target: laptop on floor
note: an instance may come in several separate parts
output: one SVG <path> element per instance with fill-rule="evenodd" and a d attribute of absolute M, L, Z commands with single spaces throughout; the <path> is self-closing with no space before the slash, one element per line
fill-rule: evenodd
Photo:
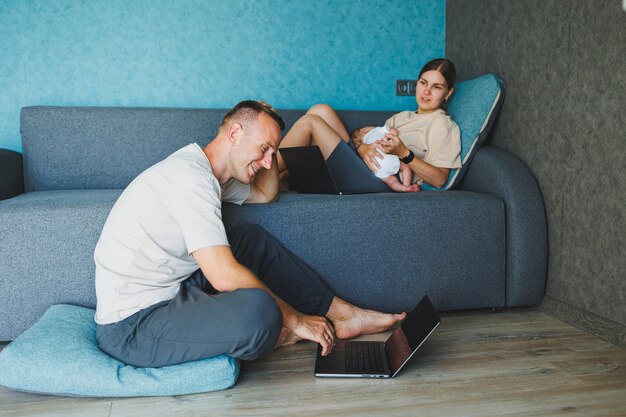
<path fill-rule="evenodd" d="M 375 341 L 347 341 L 339 340 L 328 356 L 321 356 L 321 345 L 318 345 L 315 372 L 315 377 L 389 378 L 394 378 L 439 325 L 441 320 L 428 297 L 424 296 L 419 303 L 385 342 Z"/>

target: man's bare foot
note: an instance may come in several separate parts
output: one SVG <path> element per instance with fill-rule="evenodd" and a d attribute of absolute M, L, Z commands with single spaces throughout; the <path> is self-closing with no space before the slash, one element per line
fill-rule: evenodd
<path fill-rule="evenodd" d="M 400 322 L 406 317 L 406 313 L 396 314 L 389 314 L 376 311 L 359 308 L 335 297 L 327 314 L 328 319 L 332 321 L 335 327 L 336 335 L 338 339 L 350 339 L 362 335 L 380 333 Z"/>
<path fill-rule="evenodd" d="M 296 334 L 287 328 L 283 326 L 277 343 L 274 349 L 281 347 L 295 344 L 296 343 L 301 340 Z"/>

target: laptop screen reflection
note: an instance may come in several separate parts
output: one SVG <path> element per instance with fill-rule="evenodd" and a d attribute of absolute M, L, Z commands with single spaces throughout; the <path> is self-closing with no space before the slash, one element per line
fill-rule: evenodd
<path fill-rule="evenodd" d="M 394 375 L 410 357 L 412 355 L 413 351 L 405 334 L 401 326 L 395 330 L 386 342 L 387 354 L 392 375 Z"/>

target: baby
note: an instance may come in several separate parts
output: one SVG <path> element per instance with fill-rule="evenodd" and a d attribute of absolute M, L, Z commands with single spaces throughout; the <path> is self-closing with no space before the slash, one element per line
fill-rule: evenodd
<path fill-rule="evenodd" d="M 420 191 L 419 184 L 411 185 L 412 175 L 412 171 L 408 165 L 400 162 L 398 156 L 384 153 L 382 149 L 378 148 L 379 152 L 383 155 L 382 159 L 378 158 L 378 162 L 380 166 L 375 173 L 376 177 L 380 178 L 384 182 L 393 190 L 399 192 L 409 192 Z M 357 148 L 361 143 L 366 144 L 370 144 L 380 139 L 383 139 L 389 131 L 385 125 L 378 127 L 367 127 L 359 129 L 353 133 L 352 138 Z M 395 175 L 400 172 L 400 181 Z"/>

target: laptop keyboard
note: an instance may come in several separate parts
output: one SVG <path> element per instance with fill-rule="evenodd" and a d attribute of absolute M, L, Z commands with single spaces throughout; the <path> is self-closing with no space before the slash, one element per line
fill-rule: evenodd
<path fill-rule="evenodd" d="M 346 342 L 346 371 L 356 373 L 383 373 L 384 369 L 382 361 L 383 349 L 383 344 L 379 342 Z"/>

